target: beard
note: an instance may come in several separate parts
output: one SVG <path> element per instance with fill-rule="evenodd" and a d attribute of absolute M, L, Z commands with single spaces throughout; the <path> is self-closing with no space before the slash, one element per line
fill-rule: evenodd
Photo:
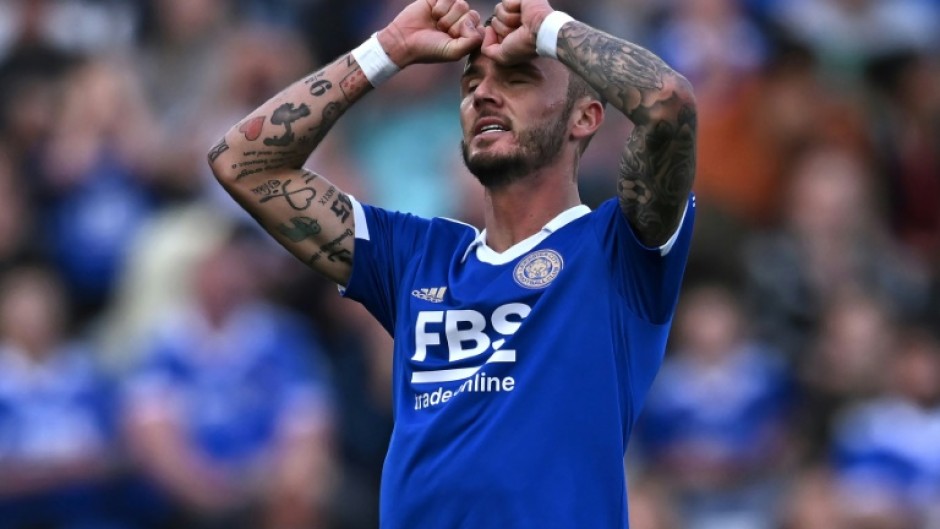
<path fill-rule="evenodd" d="M 461 140 L 461 149 L 464 162 L 469 171 L 487 188 L 496 188 L 508 185 L 552 163 L 559 157 L 566 134 L 567 111 L 556 119 L 519 132 L 517 136 L 517 146 L 511 153 L 481 153 L 471 158 L 466 140 Z"/>

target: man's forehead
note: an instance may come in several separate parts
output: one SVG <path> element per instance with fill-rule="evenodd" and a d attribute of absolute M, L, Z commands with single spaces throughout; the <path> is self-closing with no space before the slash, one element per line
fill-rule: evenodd
<path fill-rule="evenodd" d="M 542 57 L 538 57 L 517 63 L 509 64 L 500 64 L 482 54 L 481 50 L 477 50 L 468 55 L 463 71 L 463 76 L 473 73 L 478 73 L 489 67 L 504 71 L 535 71 L 547 76 L 551 70 L 550 60 Z"/>

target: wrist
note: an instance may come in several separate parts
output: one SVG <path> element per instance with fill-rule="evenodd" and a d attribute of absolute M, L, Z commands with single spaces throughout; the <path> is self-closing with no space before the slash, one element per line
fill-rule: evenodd
<path fill-rule="evenodd" d="M 407 50 L 400 32 L 397 29 L 390 25 L 379 31 L 375 35 L 379 43 L 390 59 L 397 67 L 402 68 L 410 64 L 407 54 Z"/>
<path fill-rule="evenodd" d="M 355 60 L 372 87 L 377 87 L 400 71 L 400 68 L 388 54 L 382 44 L 378 33 L 377 32 L 350 53 Z"/>
<path fill-rule="evenodd" d="M 557 59 L 557 44 L 559 32 L 565 24 L 574 20 L 570 15 L 561 11 L 553 11 L 545 15 L 537 24 L 536 37 L 536 52 L 541 56 Z"/>

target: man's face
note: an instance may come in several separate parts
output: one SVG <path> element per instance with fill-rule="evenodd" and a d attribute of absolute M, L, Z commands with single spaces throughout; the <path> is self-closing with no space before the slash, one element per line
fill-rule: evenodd
<path fill-rule="evenodd" d="M 568 133 L 568 118 L 572 107 L 567 99 L 568 72 L 560 63 L 542 58 L 511 66 L 500 65 L 478 53 L 468 63 L 461 80 L 461 122 L 463 131 L 462 154 L 468 169 L 487 187 L 496 187 L 510 183 L 557 160 Z"/>

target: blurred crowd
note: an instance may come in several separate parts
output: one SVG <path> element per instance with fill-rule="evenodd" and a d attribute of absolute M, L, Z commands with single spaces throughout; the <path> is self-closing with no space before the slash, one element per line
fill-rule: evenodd
<path fill-rule="evenodd" d="M 354 47 L 408 4 L 404 0 L 1 0 L 0 16 L 0 529 L 366 529 L 376 527 L 378 481 L 391 427 L 390 386 L 391 339 L 368 315 L 282 251 L 226 196 L 207 170 L 206 151 L 230 126 L 281 88 Z M 663 370 L 649 396 L 626 459 L 633 529 L 940 529 L 940 0 L 552 0 L 553 7 L 654 50 L 694 83 L 699 106 L 698 221 L 681 302 Z M 411 67 L 351 110 L 307 164 L 364 202 L 423 215 L 442 215 L 481 225 L 481 189 L 461 165 L 457 116 L 459 64 Z M 613 195 L 619 154 L 631 124 L 613 112 L 581 163 L 582 198 L 592 206 Z M 474 1 L 476 9 L 489 14 L 493 2 Z"/>

